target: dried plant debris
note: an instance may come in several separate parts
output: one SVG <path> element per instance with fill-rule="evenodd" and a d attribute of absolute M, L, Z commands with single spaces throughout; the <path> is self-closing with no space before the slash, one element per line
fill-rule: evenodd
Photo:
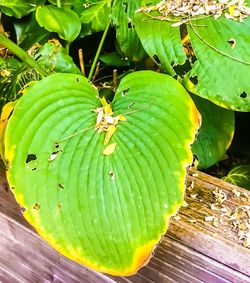
<path fill-rule="evenodd" d="M 235 206 L 225 205 L 224 202 L 228 198 L 226 194 L 221 190 L 217 189 L 212 192 L 215 197 L 215 203 L 210 204 L 211 210 L 218 211 L 218 214 L 212 218 L 211 216 L 206 216 L 204 221 L 211 221 L 214 227 L 218 227 L 221 225 L 226 226 L 230 226 L 231 230 L 235 232 L 240 243 L 245 247 L 250 248 L 250 205 L 243 205 Z M 232 192 L 231 197 L 235 198 L 236 196 L 241 201 L 240 197 L 242 193 L 235 189 Z M 245 197 L 249 197 L 249 193 L 243 192 L 248 195 Z"/>
<path fill-rule="evenodd" d="M 99 134 L 103 132 L 107 133 L 105 134 L 104 145 L 107 145 L 110 141 L 111 138 L 114 134 L 116 130 L 116 126 L 118 125 L 119 121 L 126 121 L 126 119 L 124 115 L 120 115 L 113 117 L 113 110 L 104 97 L 100 99 L 100 100 L 103 106 L 103 107 L 98 108 L 93 110 L 93 112 L 97 113 L 97 115 L 95 129 L 98 133 Z M 111 155 L 115 150 L 117 143 L 113 143 L 109 145 L 103 150 L 103 155 Z"/>
<path fill-rule="evenodd" d="M 160 2 L 154 6 L 148 6 L 140 8 L 135 12 L 142 12 L 149 13 L 153 11 L 158 11 L 160 14 L 159 19 L 168 20 L 172 17 L 179 17 L 184 18 L 200 16 L 213 16 L 216 20 L 223 15 L 228 19 L 230 19 L 242 22 L 244 18 L 247 18 L 250 14 L 250 8 L 246 5 L 245 0 L 193 0 L 189 1 L 185 0 L 165 0 Z M 180 24 L 183 22 L 179 22 Z"/>

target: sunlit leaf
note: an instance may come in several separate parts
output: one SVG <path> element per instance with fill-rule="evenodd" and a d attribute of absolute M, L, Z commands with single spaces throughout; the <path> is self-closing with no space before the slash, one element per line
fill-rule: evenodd
<path fill-rule="evenodd" d="M 184 64 L 186 60 L 189 64 L 189 68 L 186 68 L 183 83 L 188 90 L 224 108 L 240 111 L 250 111 L 250 86 L 249 82 L 250 70 L 250 47 L 249 49 L 250 36 L 249 32 L 250 26 L 250 17 L 248 17 L 241 22 L 227 19 L 224 15 L 217 19 L 213 17 L 203 17 L 186 19 L 186 24 L 180 24 L 181 18 L 175 17 L 170 17 L 170 19 L 158 19 L 159 14 L 155 12 L 149 15 L 142 13 L 136 13 L 134 21 L 137 32 L 145 49 L 151 58 L 155 60 L 158 65 L 171 75 L 175 75 L 175 66 Z M 184 43 L 185 39 L 190 46 L 187 48 Z"/>
<path fill-rule="evenodd" d="M 149 260 L 156 245 L 166 231 L 170 218 L 182 204 L 184 196 L 186 168 L 192 161 L 192 153 L 190 147 L 200 123 L 199 114 L 186 90 L 175 80 L 169 76 L 150 71 L 142 71 L 129 74 L 121 80 L 114 99 L 110 106 L 114 117 L 126 117 L 126 121 L 119 121 L 108 145 L 104 145 L 105 132 L 98 133 L 95 127 L 98 113 L 94 111 L 106 106 L 100 103 L 97 90 L 87 79 L 79 75 L 69 74 L 55 74 L 45 78 L 28 89 L 26 93 L 20 98 L 8 123 L 5 139 L 5 157 L 9 163 L 8 180 L 18 202 L 26 209 L 24 216 L 51 245 L 66 256 L 96 270 L 115 275 L 132 275 Z M 104 155 L 103 151 L 108 147 L 110 155 Z"/>
<path fill-rule="evenodd" d="M 43 6 L 45 7 L 41 7 L 37 8 L 36 13 L 36 19 L 40 26 L 51 32 L 56 32 L 61 38 L 71 42 L 77 37 L 80 32 L 81 28 L 81 24 L 80 20 L 78 16 L 75 12 L 63 8 L 59 8 L 54 6 Z"/>

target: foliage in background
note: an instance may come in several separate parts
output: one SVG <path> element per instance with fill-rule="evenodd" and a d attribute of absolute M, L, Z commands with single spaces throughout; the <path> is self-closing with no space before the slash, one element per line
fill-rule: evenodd
<path fill-rule="evenodd" d="M 228 182 L 233 184 L 247 189 L 250 190 L 250 165 L 240 165 L 235 167 L 231 170 L 230 171 L 227 176 L 223 177 L 222 179 Z"/>

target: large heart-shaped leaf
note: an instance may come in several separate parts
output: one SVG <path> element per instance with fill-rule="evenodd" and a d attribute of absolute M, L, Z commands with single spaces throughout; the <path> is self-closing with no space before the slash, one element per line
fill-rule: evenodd
<path fill-rule="evenodd" d="M 139 61 L 145 56 L 145 52 L 143 48 L 134 26 L 133 20 L 134 16 L 134 12 L 140 7 L 141 0 L 115 0 L 112 7 L 112 12 L 111 17 L 112 21 L 115 26 L 116 30 L 116 35 L 119 46 L 123 54 L 131 60 L 135 61 Z"/>
<path fill-rule="evenodd" d="M 53 6 L 48 5 L 46 6 L 37 8 L 36 13 L 36 19 L 40 26 L 51 32 L 56 32 L 61 38 L 71 42 L 77 37 L 80 32 L 81 28 L 81 24 L 80 19 L 77 14 L 73 11 L 67 9 L 55 7 Z"/>
<path fill-rule="evenodd" d="M 149 260 L 155 246 L 167 229 L 169 217 L 174 214 L 183 202 L 185 183 L 186 168 L 192 161 L 190 145 L 199 126 L 199 114 L 185 89 L 171 77 L 150 71 L 141 71 L 129 75 L 122 79 L 111 106 L 115 116 L 121 119 L 108 145 L 104 145 L 104 134 L 96 132 L 94 127 L 103 108 L 110 110 L 108 105 L 102 107 L 96 88 L 83 77 L 71 74 L 54 74 L 33 85 L 19 101 L 8 123 L 5 140 L 5 156 L 9 165 L 8 180 L 18 202 L 26 209 L 24 216 L 50 244 L 66 256 L 99 271 L 117 275 L 129 275 L 134 273 Z"/>
<path fill-rule="evenodd" d="M 187 58 L 191 61 L 190 69 L 183 82 L 185 87 L 190 91 L 222 107 L 242 111 L 250 111 L 250 85 L 248 79 L 250 75 L 250 38 L 249 34 L 250 24 L 250 17 L 247 18 L 242 22 L 235 21 L 227 19 L 223 14 L 218 20 L 211 16 L 204 16 L 185 19 L 178 17 L 156 18 L 160 15 L 156 11 L 151 15 L 141 13 L 137 13 L 134 20 L 136 30 L 147 53 L 154 59 L 156 58 L 161 67 L 167 71 L 171 76 L 175 74 L 174 66 L 183 64 Z M 188 57 L 185 53 L 182 45 L 190 39 L 191 47 L 192 52 L 186 50 Z M 182 20 L 188 24 L 181 25 Z M 194 55 L 197 60 L 193 62 Z M 181 34 L 183 38 L 183 42 L 181 42 Z M 149 1 L 154 3 L 160 1 Z"/>
<path fill-rule="evenodd" d="M 209 167 L 215 164 L 223 158 L 232 141 L 234 133 L 235 116 L 233 111 L 226 109 L 224 109 L 214 104 L 209 101 L 197 96 L 193 95 L 192 97 L 194 101 L 197 108 L 202 116 L 202 125 L 199 131 L 198 137 L 192 146 L 192 150 L 198 159 L 198 169 L 204 169 Z"/>

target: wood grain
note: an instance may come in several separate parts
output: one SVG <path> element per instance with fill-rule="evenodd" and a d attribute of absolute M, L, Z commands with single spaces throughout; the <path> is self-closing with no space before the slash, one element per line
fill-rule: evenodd
<path fill-rule="evenodd" d="M 178 282 L 182 283 L 215 282 L 250 282 L 250 249 L 243 246 L 235 231 L 228 225 L 220 224 L 216 227 L 204 220 L 206 216 L 213 215 L 219 218 L 220 211 L 211 210 L 211 204 L 215 202 L 214 191 L 220 190 L 225 193 L 227 197 L 223 204 L 229 207 L 232 211 L 242 205 L 250 205 L 247 191 L 243 189 L 229 184 L 200 172 L 189 172 L 186 199 L 188 206 L 180 208 L 179 216 L 172 220 L 167 235 L 163 237 L 162 241 L 156 249 L 155 253 L 148 265 L 140 270 L 136 275 L 129 277 L 111 277 L 88 269 L 64 257 L 50 247 L 44 240 L 39 237 L 22 216 L 21 209 L 15 201 L 2 172 L 0 178 L 0 282 L 7 283 L 24 282 L 74 282 L 91 282 L 150 283 L 154 282 L 161 283 Z M 233 190 L 237 189 L 243 197 L 235 197 Z"/>

